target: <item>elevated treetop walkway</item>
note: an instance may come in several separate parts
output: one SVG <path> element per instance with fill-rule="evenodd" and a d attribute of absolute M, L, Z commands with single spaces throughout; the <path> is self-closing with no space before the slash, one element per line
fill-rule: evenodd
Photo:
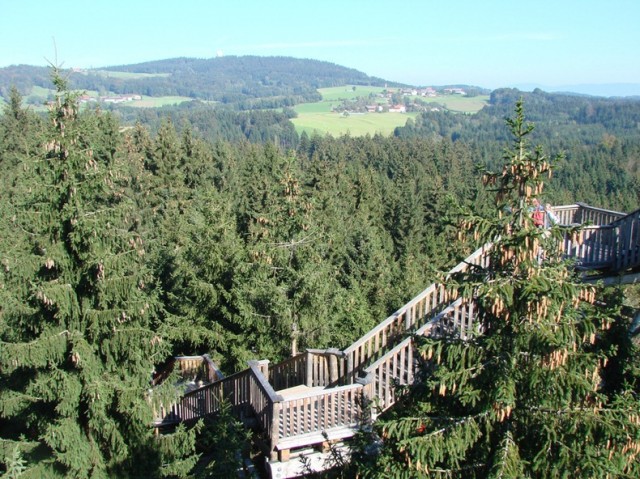
<path fill-rule="evenodd" d="M 259 431 L 263 440 L 264 452 L 269 456 L 273 477 L 292 477 L 301 471 L 286 465 L 292 451 L 352 437 L 362 425 L 372 419 L 367 413 L 375 415 L 395 404 L 398 385 L 411 385 L 419 367 L 413 340 L 416 335 L 438 334 L 445 329 L 455 328 L 463 337 L 472 326 L 476 314 L 474 302 L 450 297 L 444 284 L 434 283 L 345 349 L 309 350 L 272 366 L 268 361 L 251 361 L 248 368 L 220 380 L 208 359 L 204 357 L 200 376 L 216 379 L 186 393 L 175 403 L 156 410 L 155 427 L 162 427 L 215 414 L 220 410 L 222 401 L 227 401 L 241 419 Z M 640 267 L 640 209 L 628 214 L 578 204 L 554 207 L 560 225 L 584 225 L 572 233 L 565 234 L 561 247 L 564 255 L 575 260 L 577 266 L 586 270 L 596 269 L 610 275 L 632 273 Z M 474 266 L 487 267 L 491 245 L 484 245 L 448 273 L 463 272 Z M 373 409 L 363 408 L 363 398 L 368 399 Z M 191 369 L 200 367 L 189 364 Z"/>

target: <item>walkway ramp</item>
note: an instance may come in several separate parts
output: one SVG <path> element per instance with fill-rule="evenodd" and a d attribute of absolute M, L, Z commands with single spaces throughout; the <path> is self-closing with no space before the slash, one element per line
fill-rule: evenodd
<path fill-rule="evenodd" d="M 269 458 L 273 477 L 292 477 L 286 464 L 297 451 L 313 448 L 324 449 L 328 443 L 348 439 L 379 413 L 391 407 L 397 401 L 398 385 L 411 385 L 415 380 L 422 359 L 416 354 L 415 337 L 422 335 L 441 334 L 445 331 L 458 330 L 463 337 L 473 326 L 477 314 L 473 302 L 449 297 L 446 284 L 434 283 L 345 349 L 311 349 L 273 365 L 266 361 L 251 361 L 245 370 L 190 391 L 168 407 L 159 409 L 154 426 L 164 427 L 218 413 L 225 400 L 243 421 L 259 433 L 265 455 Z M 598 269 L 614 274 L 640 267 L 640 210 L 627 214 L 593 207 L 578 203 L 553 208 L 561 225 L 582 227 L 565 236 L 562 245 L 564 256 L 574 259 L 581 268 Z M 492 244 L 487 244 L 473 253 L 450 271 L 449 275 L 476 267 L 487 267 Z M 364 407 L 365 403 L 375 404 L 374 410 Z"/>

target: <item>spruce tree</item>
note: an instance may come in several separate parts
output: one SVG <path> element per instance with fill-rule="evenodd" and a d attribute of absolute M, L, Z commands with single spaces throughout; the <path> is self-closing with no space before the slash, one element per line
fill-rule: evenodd
<path fill-rule="evenodd" d="M 285 357 L 305 347 L 320 346 L 326 339 L 328 322 L 319 321 L 330 302 L 326 300 L 328 279 L 317 253 L 317 245 L 324 240 L 313 225 L 312 217 L 313 205 L 301 186 L 300 172 L 295 158 L 285 155 L 269 143 L 264 148 L 254 149 L 255 156 L 244 172 L 247 188 L 240 218 L 240 231 L 246 228 L 246 258 L 239 264 L 233 293 L 238 312 L 235 318 L 241 328 L 235 332 L 250 341 L 255 354 L 272 359 Z"/>
<path fill-rule="evenodd" d="M 98 112 L 82 113 L 57 68 L 52 77 L 58 93 L 51 107 L 45 140 L 38 151 L 22 155 L 14 185 L 2 196 L 0 234 L 1 253 L 0 290 L 0 426 L 3 455 L 0 460 L 6 464 L 9 452 L 19 450 L 27 466 L 25 477 L 98 477 L 185 476 L 195 462 L 193 433 L 179 427 L 176 433 L 156 438 L 151 427 L 152 412 L 148 390 L 154 363 L 163 361 L 170 353 L 170 344 L 165 341 L 155 281 L 145 258 L 146 240 L 138 210 L 133 199 L 135 184 L 143 174 L 142 167 L 121 154 L 117 121 Z"/>
<path fill-rule="evenodd" d="M 638 359 L 637 351 L 629 341 L 628 324 L 618 313 L 615 298 L 607 297 L 608 304 L 596 303 L 595 298 L 603 298 L 600 291 L 581 283 L 570 265 L 559 257 L 558 242 L 564 232 L 556 226 L 549 231 L 533 226 L 529 201 L 541 195 L 544 181 L 551 176 L 553 164 L 538 147 L 532 152 L 526 139 L 534 127 L 525 122 L 522 102 L 517 103 L 514 117 L 506 121 L 513 137 L 513 145 L 505 149 L 503 170 L 496 172 L 485 171 L 484 180 L 496 194 L 496 215 L 486 218 L 471 215 L 460 221 L 461 236 L 472 235 L 480 242 L 493 242 L 490 265 L 447 279 L 452 295 L 474 303 L 478 314 L 474 331 L 463 334 L 452 332 L 421 339 L 419 349 L 423 360 L 423 380 L 377 425 L 384 445 L 373 463 L 360 462 L 359 467 L 364 477 L 530 478 L 595 477 L 601 478 L 640 477 L 640 423 L 637 372 L 627 366 Z"/>

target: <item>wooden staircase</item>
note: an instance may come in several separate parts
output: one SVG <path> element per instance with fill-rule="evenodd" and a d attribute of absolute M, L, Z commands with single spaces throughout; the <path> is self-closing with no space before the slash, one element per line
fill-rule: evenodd
<path fill-rule="evenodd" d="M 293 477 L 300 472 L 299 466 L 286 466 L 293 452 L 311 447 L 325 447 L 328 442 L 344 440 L 354 435 L 363 424 L 368 424 L 373 417 L 392 406 L 396 400 L 397 385 L 413 384 L 418 366 L 414 342 L 415 336 L 437 334 L 445 329 L 456 328 L 463 336 L 472 327 L 476 313 L 473 302 L 448 297 L 444 284 L 434 283 L 344 350 L 333 349 L 321 350 L 312 349 L 274 365 L 266 361 L 250 361 L 247 369 L 184 394 L 179 401 L 158 411 L 154 426 L 161 427 L 194 420 L 219 412 L 223 401 L 227 401 L 239 417 L 258 431 L 264 439 L 263 448 L 269 461 L 272 477 Z M 581 268 L 590 269 L 596 268 L 615 274 L 640 266 L 640 210 L 627 214 L 576 204 L 553 208 L 563 225 L 588 224 L 573 235 L 566 235 L 562 245 L 565 256 L 573 258 Z M 487 267 L 489 259 L 490 244 L 479 249 L 450 271 L 448 275 L 465 271 L 474 266 Z M 362 406 L 370 403 L 373 408 Z"/>

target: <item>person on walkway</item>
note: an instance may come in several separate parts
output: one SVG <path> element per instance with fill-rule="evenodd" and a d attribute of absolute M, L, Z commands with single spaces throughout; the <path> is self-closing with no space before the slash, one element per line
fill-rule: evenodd
<path fill-rule="evenodd" d="M 544 209 L 546 214 L 545 217 L 545 228 L 550 228 L 550 227 L 558 224 L 559 223 L 559 219 L 555 213 L 553 211 L 552 207 L 550 203 L 546 203 Z"/>
<path fill-rule="evenodd" d="M 533 221 L 535 226 L 539 228 L 543 228 L 545 224 L 545 210 L 537 198 L 532 198 L 532 205 L 531 212 Z"/>

